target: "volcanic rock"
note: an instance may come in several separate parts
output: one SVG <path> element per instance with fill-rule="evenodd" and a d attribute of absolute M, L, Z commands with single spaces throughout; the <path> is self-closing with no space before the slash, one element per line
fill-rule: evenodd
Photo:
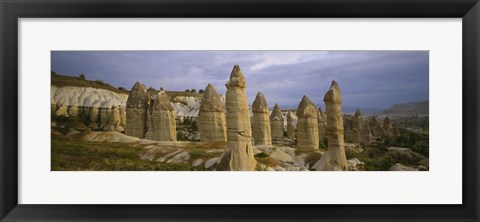
<path fill-rule="evenodd" d="M 322 157 L 315 165 L 314 168 L 318 171 L 344 171 L 348 170 L 348 163 L 347 163 L 344 145 L 344 136 L 342 110 L 342 97 L 340 89 L 337 83 L 333 81 L 330 88 L 324 97 L 324 101 L 326 106 L 327 124 L 328 151 Z"/>
<path fill-rule="evenodd" d="M 147 89 L 144 85 L 137 81 L 132 88 L 126 103 L 126 119 L 125 134 L 131 136 L 140 138 L 144 138 L 147 128 L 146 124 L 147 114 L 147 110 L 149 106 L 150 99 L 147 93 Z"/>
<path fill-rule="evenodd" d="M 148 130 L 145 136 L 146 139 L 157 141 L 176 141 L 176 125 L 175 116 L 173 110 L 173 106 L 169 98 L 164 91 L 161 91 L 153 97 L 153 105 L 147 113 L 147 119 L 148 123 L 147 126 Z"/>
<path fill-rule="evenodd" d="M 357 109 L 352 119 L 353 124 L 352 129 L 352 142 L 360 144 L 361 143 L 366 144 L 370 144 L 371 142 L 371 135 L 370 130 L 364 119 L 363 115 L 359 109 Z"/>
<path fill-rule="evenodd" d="M 271 125 L 270 127 L 269 110 L 268 105 L 265 96 L 260 92 L 258 92 L 254 102 L 252 106 L 253 117 L 252 128 L 253 138 L 256 145 L 272 145 Z"/>
<path fill-rule="evenodd" d="M 226 85 L 227 90 L 226 95 L 226 103 L 227 135 L 227 149 L 224 154 L 228 156 L 228 170 L 239 171 L 254 171 L 257 164 L 253 152 L 251 126 L 249 114 L 249 108 L 246 93 L 246 81 L 238 65 L 235 65 L 231 73 L 230 78 Z"/>
<path fill-rule="evenodd" d="M 287 137 L 292 140 L 296 139 L 295 138 L 295 119 L 292 112 L 290 111 L 288 111 L 287 118 Z"/>
<path fill-rule="evenodd" d="M 284 135 L 285 131 L 284 120 L 283 115 L 278 104 L 275 104 L 273 110 L 270 115 L 270 119 L 272 135 L 272 140 L 283 140 Z"/>
<path fill-rule="evenodd" d="M 323 112 L 321 108 L 319 108 L 318 111 L 318 118 L 317 116 L 318 124 L 318 129 L 319 139 L 320 143 L 323 143 L 326 136 L 326 116 L 324 112 Z"/>
<path fill-rule="evenodd" d="M 305 94 L 297 109 L 297 118 L 298 116 L 297 125 L 297 147 L 301 148 L 314 149 L 319 149 L 319 145 L 318 120 L 318 110 L 316 106 L 310 100 Z"/>
<path fill-rule="evenodd" d="M 216 91 L 214 87 L 210 84 L 208 84 L 203 95 L 202 102 L 199 110 L 198 121 L 198 131 L 200 134 L 200 141 L 204 142 L 215 141 L 226 141 L 227 134 L 225 110 L 224 105 L 219 94 Z"/>

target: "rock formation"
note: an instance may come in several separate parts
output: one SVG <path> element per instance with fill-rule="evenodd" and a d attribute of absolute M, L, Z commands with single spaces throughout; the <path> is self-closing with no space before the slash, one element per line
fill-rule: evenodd
<path fill-rule="evenodd" d="M 305 94 L 297 109 L 297 118 L 298 116 L 297 125 L 297 147 L 302 148 L 315 149 L 319 149 L 319 145 L 318 120 L 318 110 L 316 106 L 310 100 Z"/>
<path fill-rule="evenodd" d="M 110 113 L 107 129 L 107 130 L 112 131 L 123 131 L 123 127 L 121 125 L 121 120 L 120 111 L 119 107 L 115 106 L 112 106 Z"/>
<path fill-rule="evenodd" d="M 400 134 L 397 127 L 395 125 L 392 130 L 393 137 L 397 137 L 401 135 Z"/>
<path fill-rule="evenodd" d="M 254 157 L 252 143 L 252 137 L 248 103 L 246 93 L 246 81 L 238 65 L 235 65 L 231 73 L 230 78 L 226 85 L 227 90 L 226 95 L 226 103 L 227 135 L 227 149 L 226 153 L 229 153 L 229 157 L 228 166 L 229 170 L 240 171 L 253 171 L 256 166 L 256 161 Z"/>
<path fill-rule="evenodd" d="M 151 107 L 147 112 L 147 128 L 148 130 L 144 137 L 147 139 L 157 141 L 176 141 L 176 123 L 174 114 L 173 110 L 173 106 L 169 98 L 164 91 L 160 91 L 160 92 L 152 97 L 153 103 Z"/>
<path fill-rule="evenodd" d="M 369 126 L 372 136 L 379 137 L 385 137 L 385 135 L 386 135 L 384 130 L 377 118 L 374 116 L 373 116 L 370 121 Z"/>
<path fill-rule="evenodd" d="M 323 141 L 326 135 L 325 133 L 326 131 L 326 116 L 324 112 L 323 112 L 321 108 L 319 108 L 318 111 L 318 118 L 317 116 L 318 124 L 318 130 L 320 144 L 321 143 L 325 142 Z"/>
<path fill-rule="evenodd" d="M 283 115 L 278 104 L 275 104 L 273 110 L 270 115 L 270 119 L 272 135 L 272 140 L 276 141 L 283 140 L 285 130 L 284 121 Z"/>
<path fill-rule="evenodd" d="M 199 111 L 198 120 L 198 131 L 200 134 L 200 141 L 204 142 L 219 141 L 227 141 L 227 133 L 225 111 L 224 105 L 219 94 L 216 91 L 214 87 L 209 83 L 205 90 Z"/>
<path fill-rule="evenodd" d="M 385 118 L 383 124 L 383 128 L 385 132 L 386 136 L 391 136 L 392 134 L 392 125 L 391 121 L 388 116 L 386 117 Z"/>
<path fill-rule="evenodd" d="M 357 109 L 352 119 L 353 123 L 352 130 L 352 142 L 360 144 L 361 143 L 366 144 L 370 144 L 371 142 L 371 135 L 369 127 L 366 123 L 364 118 L 363 115 L 359 109 Z"/>
<path fill-rule="evenodd" d="M 256 145 L 272 145 L 271 129 L 269 115 L 270 112 L 268 106 L 265 96 L 260 92 L 258 92 L 254 102 L 252 106 L 253 117 L 252 128 L 253 138 Z"/>
<path fill-rule="evenodd" d="M 292 140 L 296 139 L 295 138 L 295 119 L 292 112 L 290 111 L 288 111 L 287 120 L 287 137 Z"/>
<path fill-rule="evenodd" d="M 326 105 L 327 125 L 328 150 L 322 157 L 314 166 L 315 170 L 332 171 L 343 171 L 348 170 L 348 163 L 347 163 L 344 145 L 344 136 L 342 110 L 342 98 L 340 89 L 335 81 L 333 81 L 330 88 L 324 97 L 324 101 Z"/>
<path fill-rule="evenodd" d="M 147 112 L 148 106 L 149 108 L 150 99 L 147 93 L 147 89 L 144 85 L 137 81 L 132 88 L 128 97 L 126 104 L 126 119 L 125 134 L 131 136 L 140 138 L 144 138 L 147 128 L 146 124 Z"/>

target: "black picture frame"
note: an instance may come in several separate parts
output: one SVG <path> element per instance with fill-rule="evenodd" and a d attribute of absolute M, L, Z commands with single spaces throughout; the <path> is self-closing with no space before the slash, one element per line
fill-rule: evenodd
<path fill-rule="evenodd" d="M 298 0 L 195 0 L 145 0 L 141 1 L 129 0 L 110 1 L 78 0 L 0 0 L 1 57 L 0 62 L 1 72 L 0 111 L 0 179 L 0 217 L 2 221 L 154 221 L 338 221 L 478 221 L 480 216 L 479 207 L 479 129 L 479 112 L 480 36 L 480 5 L 477 0 Z M 459 205 L 63 205 L 28 205 L 18 204 L 18 161 L 17 157 L 18 135 L 18 22 L 18 18 L 75 18 L 77 17 L 97 18 L 166 17 L 201 17 L 224 18 L 229 17 L 288 18 L 299 17 L 308 18 L 312 17 L 407 18 L 436 18 L 451 17 L 462 18 L 463 70 L 462 78 L 463 138 L 463 204 Z"/>

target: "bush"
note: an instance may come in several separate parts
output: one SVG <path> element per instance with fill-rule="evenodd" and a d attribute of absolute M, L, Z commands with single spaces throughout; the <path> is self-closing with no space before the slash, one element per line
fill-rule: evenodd
<path fill-rule="evenodd" d="M 196 89 L 191 89 L 190 92 L 195 93 L 197 92 Z"/>
<path fill-rule="evenodd" d="M 79 75 L 79 78 L 83 80 L 85 80 L 86 79 L 84 74 L 83 73 Z"/>
<path fill-rule="evenodd" d="M 200 88 L 199 93 L 204 93 L 204 91 L 205 90 L 201 89 Z"/>
<path fill-rule="evenodd" d="M 365 170 L 370 171 L 389 171 L 391 166 L 393 166 L 395 163 L 394 159 L 392 157 L 388 156 L 385 156 L 381 157 L 365 160 Z"/>

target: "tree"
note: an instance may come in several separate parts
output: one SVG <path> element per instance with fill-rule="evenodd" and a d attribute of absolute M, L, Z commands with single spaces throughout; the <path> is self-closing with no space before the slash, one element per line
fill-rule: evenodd
<path fill-rule="evenodd" d="M 190 90 L 188 89 L 186 89 L 185 92 L 190 92 Z"/>
<path fill-rule="evenodd" d="M 191 89 L 190 92 L 195 93 L 197 92 L 196 89 Z"/>
<path fill-rule="evenodd" d="M 204 93 L 204 91 L 205 90 L 201 89 L 200 88 L 199 93 Z"/>
<path fill-rule="evenodd" d="M 82 72 L 79 76 L 80 79 L 85 80 L 85 76 Z"/>

